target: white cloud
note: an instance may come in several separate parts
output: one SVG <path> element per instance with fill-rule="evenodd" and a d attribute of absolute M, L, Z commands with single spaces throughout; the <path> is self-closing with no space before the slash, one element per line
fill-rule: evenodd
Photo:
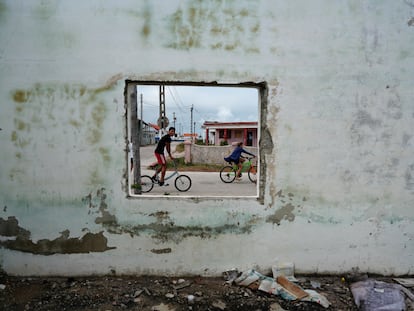
<path fill-rule="evenodd" d="M 228 107 L 225 107 L 221 106 L 223 107 L 219 107 L 217 113 L 217 117 L 215 121 L 224 121 L 235 120 L 235 119 L 232 112 Z"/>
<path fill-rule="evenodd" d="M 165 97 L 166 115 L 170 121 L 170 125 L 173 125 L 174 114 L 176 119 L 175 125 L 179 132 L 190 132 L 190 125 L 194 126 L 194 122 L 196 122 L 195 132 L 201 132 L 200 128 L 204 121 L 219 121 L 223 122 L 240 121 L 258 121 L 258 94 L 256 89 L 252 88 L 228 87 L 203 87 L 181 86 L 165 86 Z M 137 90 L 139 102 L 141 93 L 143 96 L 143 118 L 145 122 L 156 123 L 159 116 L 159 86 L 138 86 Z M 191 106 L 193 109 L 193 123 L 191 123 Z M 137 106 L 140 107 L 140 101 Z"/>

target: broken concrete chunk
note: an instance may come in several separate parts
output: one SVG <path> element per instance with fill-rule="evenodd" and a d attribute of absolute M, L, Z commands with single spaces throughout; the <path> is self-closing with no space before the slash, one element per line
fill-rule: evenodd
<path fill-rule="evenodd" d="M 290 294 L 298 299 L 300 299 L 304 298 L 308 296 L 308 293 L 306 292 L 301 288 L 297 285 L 291 282 L 284 276 L 278 276 L 276 280 L 283 288 L 285 290 Z"/>
<path fill-rule="evenodd" d="M 225 310 L 226 309 L 226 305 L 222 300 L 218 300 L 216 301 L 211 305 L 214 307 L 221 310 Z"/>

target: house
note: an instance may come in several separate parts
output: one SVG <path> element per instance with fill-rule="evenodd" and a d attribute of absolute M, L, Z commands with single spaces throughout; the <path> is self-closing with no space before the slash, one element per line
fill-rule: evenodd
<path fill-rule="evenodd" d="M 217 145 L 227 144 L 231 144 L 234 142 L 243 142 L 245 146 L 250 146 L 257 147 L 258 139 L 258 122 L 255 121 L 251 122 L 227 122 L 209 121 L 205 121 L 202 126 L 203 129 L 205 129 L 205 134 L 206 144 Z"/>

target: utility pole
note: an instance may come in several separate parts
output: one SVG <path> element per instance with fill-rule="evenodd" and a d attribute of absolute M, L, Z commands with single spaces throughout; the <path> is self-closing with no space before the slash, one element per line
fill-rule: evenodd
<path fill-rule="evenodd" d="M 191 115 L 190 128 L 191 136 L 191 140 L 193 140 L 193 104 L 192 104 L 191 108 L 190 112 L 191 110 Z"/>
<path fill-rule="evenodd" d="M 174 129 L 176 126 L 176 119 L 175 112 L 173 112 L 173 123 Z"/>
<path fill-rule="evenodd" d="M 160 85 L 159 90 L 159 105 L 160 103 L 159 110 L 159 116 L 158 125 L 160 128 L 161 133 L 160 137 L 162 137 L 164 133 L 164 129 L 168 126 L 168 120 L 166 116 L 165 105 L 165 87 L 164 85 Z"/>

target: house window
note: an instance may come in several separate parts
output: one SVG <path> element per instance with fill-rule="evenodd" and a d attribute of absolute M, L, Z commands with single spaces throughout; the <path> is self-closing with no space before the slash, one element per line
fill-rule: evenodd
<path fill-rule="evenodd" d="M 232 131 L 230 130 L 224 129 L 220 129 L 219 132 L 219 138 L 225 139 L 229 139 L 232 138 Z"/>
<path fill-rule="evenodd" d="M 125 88 L 126 116 L 126 164 L 128 191 L 130 197 L 143 198 L 156 196 L 169 198 L 174 197 L 240 197 L 263 198 L 263 190 L 262 183 L 264 171 L 260 166 L 260 146 L 252 144 L 259 141 L 260 127 L 260 109 L 264 102 L 261 98 L 266 92 L 265 85 L 252 83 L 235 84 L 197 83 L 150 81 L 128 81 Z M 222 155 L 228 154 L 234 144 L 241 141 L 245 142 L 244 148 L 257 156 L 251 165 L 257 168 L 256 183 L 250 180 L 248 171 L 242 172 L 242 179 L 236 187 L 222 181 L 220 174 L 221 168 L 226 165 Z M 149 192 L 142 192 L 141 176 L 154 176 L 153 166 L 156 162 L 154 151 L 159 140 L 168 133 L 170 127 L 175 127 L 175 134 L 171 139 L 171 151 L 178 165 L 178 174 L 174 169 L 172 163 L 168 164 L 163 187 L 155 183 Z M 188 191 L 178 191 L 176 178 L 185 174 L 192 183 Z M 228 124 L 228 128 L 217 128 L 213 125 L 222 123 Z M 228 145 L 220 146 L 217 137 L 222 140 L 226 138 Z M 247 131 L 251 126 L 256 127 L 256 131 Z M 244 133 L 249 133 L 249 137 L 243 137 Z M 168 159 L 166 149 L 164 153 Z"/>

